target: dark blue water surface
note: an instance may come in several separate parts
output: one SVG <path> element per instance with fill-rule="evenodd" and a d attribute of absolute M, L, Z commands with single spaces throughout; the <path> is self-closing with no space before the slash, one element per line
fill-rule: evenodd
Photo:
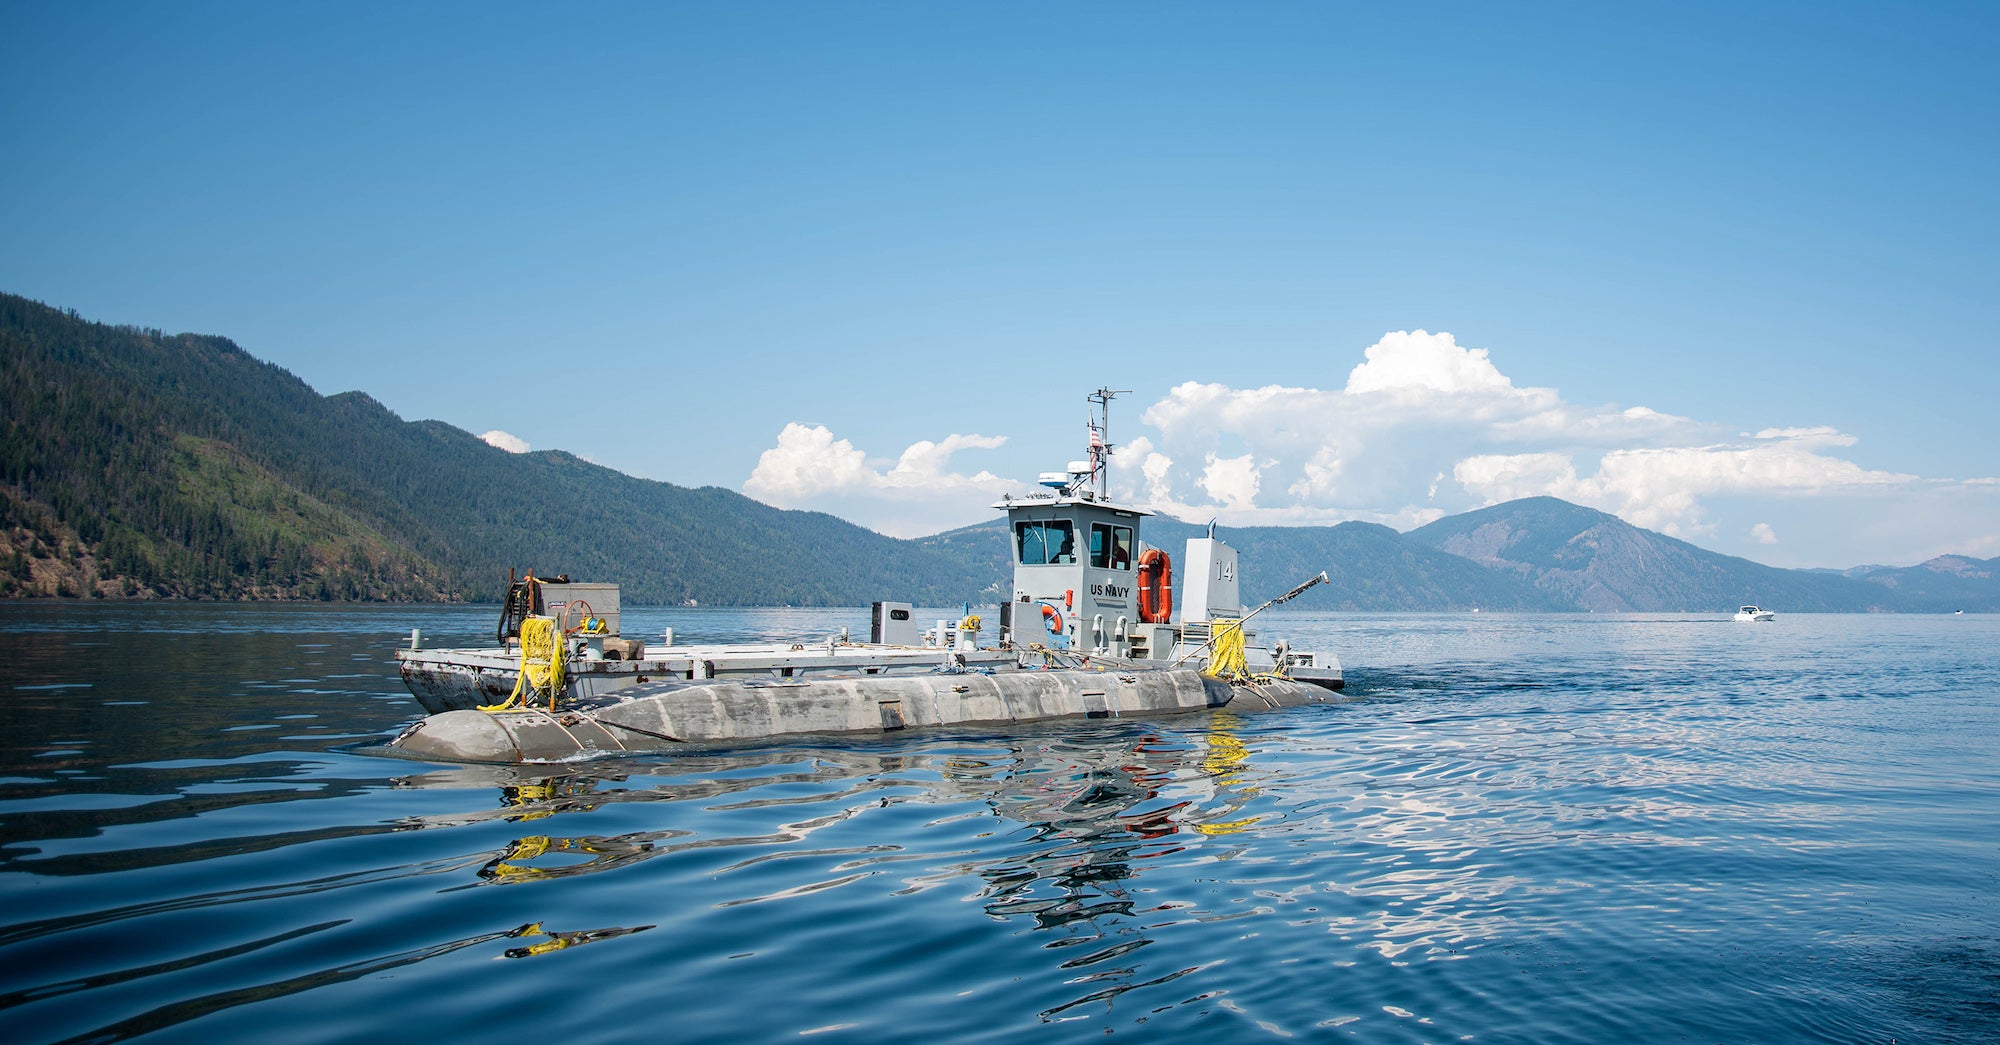
<path fill-rule="evenodd" d="M 426 765 L 365 753 L 421 713 L 395 679 L 390 652 L 420 626 L 428 644 L 471 643 L 491 626 L 484 608 L 0 604 L 0 1037 L 7 1041 L 838 1041 L 1337 1038 L 1373 1042 L 1989 1042 L 2000 1040 L 2000 616 L 1800 616 L 1749 626 L 1718 617 L 1266 614 L 1267 633 L 1342 653 L 1356 702 L 1284 711 L 778 744 L 734 752 L 518 769 Z M 866 632 L 866 611 L 628 610 L 625 632 L 723 640 Z"/>

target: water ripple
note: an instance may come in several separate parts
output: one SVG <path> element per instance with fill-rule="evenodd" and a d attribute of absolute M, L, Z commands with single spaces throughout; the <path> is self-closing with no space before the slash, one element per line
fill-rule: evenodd
<path fill-rule="evenodd" d="M 349 753 L 336 737 L 390 735 L 413 711 L 378 663 L 397 640 L 370 614 L 282 617 L 263 634 L 226 615 L 209 636 L 89 626 L 38 635 L 0 688 L 17 696 L 0 739 L 0 888 L 13 921 L 0 927 L 0 1004 L 20 1040 L 361 1040 L 382 1034 L 447 1042 L 492 1034 L 492 1022 L 581 1042 L 628 1040 L 670 1011 L 677 1040 L 991 1041 L 1136 1033 L 1162 1038 L 1343 1037 L 1366 1041 L 1991 1040 L 2000 1035 L 2000 928 L 1991 899 L 2000 883 L 2000 699 L 1995 623 L 1794 618 L 1758 632 L 1675 618 L 1287 617 L 1283 630 L 1344 652 L 1359 702 L 1286 712 L 938 733 L 546 767 L 422 767 Z M 173 665 L 173 677 L 82 668 L 86 655 Z M 721 615 L 744 632 L 824 618 Z M 425 609 L 425 631 L 447 632 L 455 613 Z"/>

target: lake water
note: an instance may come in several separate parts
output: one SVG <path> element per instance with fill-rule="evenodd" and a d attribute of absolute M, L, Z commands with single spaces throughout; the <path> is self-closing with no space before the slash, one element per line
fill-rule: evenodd
<path fill-rule="evenodd" d="M 1752 626 L 1718 617 L 1266 614 L 1267 633 L 1341 653 L 1355 702 L 1282 711 L 777 744 L 738 752 L 519 769 L 427 765 L 364 753 L 421 714 L 395 677 L 390 653 L 420 626 L 429 645 L 471 644 L 492 625 L 486 608 L 0 604 L 0 1038 L 9 1041 L 704 1041 L 1351 1040 L 1370 1042 L 2000 1042 L 2000 616 L 1795 616 Z M 866 634 L 867 611 L 626 610 L 628 636 L 673 626 L 683 640 Z"/>

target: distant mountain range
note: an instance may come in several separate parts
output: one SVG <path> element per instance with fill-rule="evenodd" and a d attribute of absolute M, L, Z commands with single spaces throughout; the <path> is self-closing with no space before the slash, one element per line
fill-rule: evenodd
<path fill-rule="evenodd" d="M 556 450 L 512 455 L 439 421 L 404 421 L 359 391 L 322 397 L 287 371 L 255 359 L 226 339 L 101 324 L 12 295 L 0 295 L 0 596 L 496 601 L 512 567 L 619 583 L 630 604 L 861 605 L 885 597 L 939 606 L 999 599 L 1010 571 L 1000 520 L 916 540 L 895 540 L 821 513 L 779 510 L 720 487 L 688 488 L 626 476 Z M 1788 611 L 2000 612 L 2000 561 L 1947 556 L 1910 568 L 1867 566 L 1845 571 L 1783 570 L 1712 552 L 1553 498 L 1530 498 L 1450 517 L 1405 534 L 1374 524 L 1219 529 L 1241 553 L 1246 599 L 1255 604 L 1324 569 L 1333 581 L 1301 598 L 1300 606 L 1350 610 L 1722 611 L 1750 601 Z M 1149 542 L 1176 554 L 1199 527 L 1156 517 L 1145 526 Z"/>
<path fill-rule="evenodd" d="M 1324 570 L 1332 581 L 1303 595 L 1294 605 L 1324 609 L 1372 611 L 1460 611 L 1721 612 L 1749 603 L 1795 612 L 2000 612 L 2000 560 L 1943 556 L 1911 568 L 1865 567 L 1844 571 L 1781 569 L 1705 550 L 1683 541 L 1634 526 L 1608 514 L 1549 497 L 1536 496 L 1448 517 L 1404 534 L 1376 524 L 1349 522 L 1327 527 L 1222 527 L 1216 532 L 1240 552 L 1245 601 L 1255 605 Z M 997 520 L 926 539 L 925 543 L 986 557 L 986 569 L 1002 576 L 1008 568 L 1003 525 Z M 1206 528 L 1157 517 L 1144 526 L 1148 541 L 1178 556 L 1185 540 Z"/>
<path fill-rule="evenodd" d="M 1605 612 L 1723 609 L 1747 602 L 1794 612 L 1914 611 L 1912 612 L 2000 611 L 2000 559 L 1977 560 L 1947 555 L 1910 568 L 1874 567 L 1845 573 L 1780 569 L 1704 550 L 1686 542 L 1628 524 L 1614 516 L 1548 497 L 1519 500 L 1442 519 L 1411 532 L 1406 536 L 1499 573 L 1508 574 L 1557 599 L 1566 608 Z"/>

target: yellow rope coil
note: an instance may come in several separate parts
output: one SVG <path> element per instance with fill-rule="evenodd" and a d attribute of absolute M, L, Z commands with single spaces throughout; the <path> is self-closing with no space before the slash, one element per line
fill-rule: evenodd
<path fill-rule="evenodd" d="M 514 689 L 506 701 L 496 705 L 482 706 L 480 710 L 490 712 L 509 709 L 527 698 L 547 696 L 551 710 L 564 682 L 564 670 L 561 633 L 554 618 L 531 616 L 522 621 L 520 632 L 520 664 Z"/>
<path fill-rule="evenodd" d="M 1205 673 L 1212 677 L 1228 679 L 1235 679 L 1248 674 L 1245 653 L 1245 638 L 1241 620 L 1217 619 L 1212 622 L 1212 639 L 1213 651 Z"/>

